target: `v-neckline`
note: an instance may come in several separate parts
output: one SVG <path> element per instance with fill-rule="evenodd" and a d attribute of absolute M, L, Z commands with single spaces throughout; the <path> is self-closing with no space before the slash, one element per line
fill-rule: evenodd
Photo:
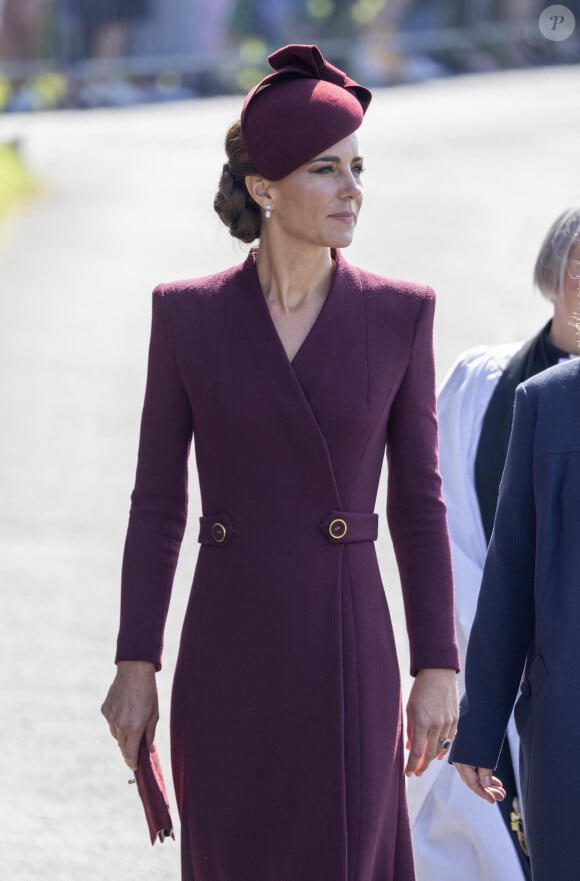
<path fill-rule="evenodd" d="M 262 309 L 269 324 L 276 343 L 285 361 L 291 369 L 295 369 L 297 361 L 323 319 L 334 293 L 340 268 L 340 253 L 338 249 L 332 249 L 332 256 L 335 263 L 335 268 L 328 291 L 318 314 L 293 357 L 289 358 L 277 328 L 271 314 L 259 280 L 255 252 L 251 253 L 248 258 L 251 263 L 254 276 L 254 287 L 262 305 Z"/>

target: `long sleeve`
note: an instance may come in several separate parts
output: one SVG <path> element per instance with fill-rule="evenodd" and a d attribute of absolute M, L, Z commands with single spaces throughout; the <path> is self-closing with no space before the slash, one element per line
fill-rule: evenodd
<path fill-rule="evenodd" d="M 389 469 L 387 507 L 387 514 L 402 585 L 410 649 L 411 671 L 413 675 L 421 668 L 434 667 L 458 669 L 459 665 L 454 619 L 452 570 L 448 532 L 439 471 L 433 342 L 434 293 L 429 289 L 421 304 L 416 323 L 412 349 L 406 371 L 392 406 L 388 427 L 387 452 Z"/>
<path fill-rule="evenodd" d="M 160 669 L 164 629 L 174 575 L 187 518 L 188 460 L 193 428 L 190 403 L 180 378 L 176 363 L 163 288 L 158 286 L 153 294 L 153 312 L 146 389 L 141 424 L 138 460 L 122 566 L 121 617 L 116 660 L 148 660 Z"/>
<path fill-rule="evenodd" d="M 458 733 L 450 757 L 452 761 L 492 768 L 496 765 L 510 715 L 512 711 L 534 630 L 534 573 L 536 518 L 534 495 L 533 460 L 535 415 L 525 389 L 520 386 L 517 390 L 513 425 L 505 468 L 501 482 L 498 506 L 491 541 L 484 568 L 482 584 L 468 647 L 466 665 L 466 693 L 463 698 Z"/>

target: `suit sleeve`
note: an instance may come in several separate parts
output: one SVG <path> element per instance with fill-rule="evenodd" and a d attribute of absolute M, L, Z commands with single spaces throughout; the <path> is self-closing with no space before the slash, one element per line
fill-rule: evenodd
<path fill-rule="evenodd" d="M 482 767 L 495 768 L 517 693 L 534 630 L 534 573 L 536 517 L 534 496 L 533 461 L 535 414 L 525 388 L 521 386 L 517 389 L 513 424 L 506 463 L 502 478 L 494 527 L 484 569 L 476 614 L 468 646 L 466 665 L 466 692 L 461 703 L 460 721 L 450 760 Z"/>
<path fill-rule="evenodd" d="M 116 660 L 143 660 L 151 662 L 160 670 L 164 629 L 175 571 L 187 518 L 188 459 L 193 428 L 190 402 L 179 376 L 170 330 L 166 299 L 163 288 L 159 287 L 153 292 L 153 311 L 145 398 L 142 414 L 136 479 L 133 491 L 122 566 L 121 611 Z"/>
<path fill-rule="evenodd" d="M 415 675 L 419 669 L 429 667 L 459 669 L 459 663 L 454 621 L 453 587 L 450 546 L 439 470 L 433 341 L 434 293 L 429 289 L 419 308 L 408 365 L 392 406 L 389 419 L 387 440 L 388 476 L 387 515 L 402 586 L 410 650 L 411 674 Z"/>

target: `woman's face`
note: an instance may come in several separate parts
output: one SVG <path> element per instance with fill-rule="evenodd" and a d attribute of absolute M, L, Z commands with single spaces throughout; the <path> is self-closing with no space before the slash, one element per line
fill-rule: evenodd
<path fill-rule="evenodd" d="M 265 226 L 298 243 L 337 248 L 344 248 L 351 243 L 362 201 L 362 182 L 363 161 L 360 154 L 357 135 L 353 133 L 316 157 L 283 179 L 269 184 L 268 188 L 271 196 L 272 216 L 264 222 Z"/>

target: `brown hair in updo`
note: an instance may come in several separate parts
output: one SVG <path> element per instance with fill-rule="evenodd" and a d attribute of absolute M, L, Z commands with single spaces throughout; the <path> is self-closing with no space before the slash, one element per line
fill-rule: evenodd
<path fill-rule="evenodd" d="M 261 228 L 261 214 L 259 206 L 251 197 L 245 185 L 245 176 L 257 173 L 242 142 L 240 122 L 236 121 L 228 130 L 225 141 L 225 147 L 228 160 L 224 165 L 214 202 L 214 209 L 222 221 L 230 229 L 230 234 L 246 243 L 250 243 L 259 237 Z"/>

